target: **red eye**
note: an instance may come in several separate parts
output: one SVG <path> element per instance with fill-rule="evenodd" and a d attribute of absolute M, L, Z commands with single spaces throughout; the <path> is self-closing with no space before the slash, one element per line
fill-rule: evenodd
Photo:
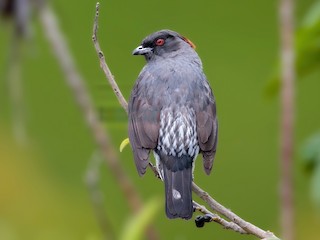
<path fill-rule="evenodd" d="M 156 40 L 155 43 L 157 46 L 161 46 L 164 45 L 165 41 L 164 39 L 160 38 Z"/>

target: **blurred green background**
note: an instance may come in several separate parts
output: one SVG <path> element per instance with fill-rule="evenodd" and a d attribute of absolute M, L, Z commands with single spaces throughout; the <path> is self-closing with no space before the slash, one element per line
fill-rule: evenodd
<path fill-rule="evenodd" d="M 165 28 L 176 30 L 193 41 L 203 62 L 205 72 L 216 96 L 219 122 L 219 144 L 213 171 L 209 177 L 204 174 L 199 157 L 195 174 L 196 182 L 220 202 L 247 220 L 262 228 L 280 234 L 279 217 L 279 97 L 266 94 L 267 85 L 276 67 L 279 57 L 278 2 L 273 0 L 261 1 L 225 1 L 221 0 L 175 1 L 101 1 L 99 40 L 110 67 L 124 95 L 127 99 L 134 82 L 144 63 L 144 58 L 132 56 L 131 52 L 145 36 L 154 31 Z M 12 54 L 12 24 L 4 20 L 0 25 L 0 240 L 80 239 L 93 240 L 102 238 L 92 207 L 84 179 L 88 162 L 96 148 L 90 132 L 70 90 L 65 81 L 65 77 L 44 34 L 44 30 L 35 13 L 30 23 L 31 29 L 30 36 L 21 43 L 19 63 L 21 73 L 26 132 L 26 140 L 14 138 L 13 127 L 13 111 L 9 91 L 9 72 Z M 56 14 L 80 73 L 82 74 L 106 129 L 110 133 L 115 149 L 127 136 L 127 118 L 117 101 L 102 72 L 91 39 L 96 0 L 72 1 L 54 0 L 50 4 Z M 318 239 L 320 235 L 320 207 L 310 198 L 310 177 L 304 169 L 299 152 L 306 139 L 320 128 L 320 71 L 316 70 L 311 74 L 299 78 L 296 85 L 295 154 L 294 162 L 295 210 L 295 227 L 296 239 Z M 163 202 L 152 223 L 161 239 L 252 239 L 256 238 L 225 230 L 216 224 L 209 224 L 203 229 L 195 228 L 194 221 L 168 220 L 165 216 Z M 121 234 L 131 216 L 125 199 L 106 165 L 101 165 L 101 179 L 100 186 L 104 196 L 105 213 L 117 235 Z M 163 200 L 164 192 L 162 183 L 156 179 L 150 171 L 141 179 L 136 172 L 130 148 L 126 147 L 123 153 L 119 153 L 121 164 L 146 203 L 155 197 Z M 314 0 L 297 0 L 295 13 L 297 26 L 301 22 Z"/>

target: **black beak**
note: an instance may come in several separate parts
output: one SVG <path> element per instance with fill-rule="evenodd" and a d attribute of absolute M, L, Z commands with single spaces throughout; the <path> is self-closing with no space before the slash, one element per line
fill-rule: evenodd
<path fill-rule="evenodd" d="M 144 55 L 152 52 L 152 48 L 148 47 L 144 47 L 141 45 L 139 46 L 133 50 L 132 54 L 135 55 Z"/>

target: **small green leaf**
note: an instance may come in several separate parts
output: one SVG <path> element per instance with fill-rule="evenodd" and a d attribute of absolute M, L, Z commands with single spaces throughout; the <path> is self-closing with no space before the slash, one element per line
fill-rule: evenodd
<path fill-rule="evenodd" d="M 157 215 L 157 213 L 161 208 L 162 204 L 162 200 L 158 198 L 152 198 L 141 210 L 141 211 L 130 219 L 123 230 L 120 240 L 138 240 L 143 239 L 143 235 L 146 229 L 151 222 L 153 218 Z"/>
<path fill-rule="evenodd" d="M 311 198 L 315 203 L 320 205 L 320 132 L 317 132 L 317 133 L 313 135 L 309 138 L 306 141 L 301 151 L 301 156 L 305 167 L 309 172 L 311 176 L 310 183 L 310 192 Z"/>
<path fill-rule="evenodd" d="M 308 168 L 312 166 L 315 167 L 315 165 L 320 165 L 320 132 L 318 132 L 314 134 L 306 140 L 301 150 L 301 156 L 306 167 L 308 167 Z"/>
<path fill-rule="evenodd" d="M 120 150 L 121 153 L 125 147 L 130 143 L 129 138 L 124 139 L 122 142 L 121 142 L 119 150 Z"/>

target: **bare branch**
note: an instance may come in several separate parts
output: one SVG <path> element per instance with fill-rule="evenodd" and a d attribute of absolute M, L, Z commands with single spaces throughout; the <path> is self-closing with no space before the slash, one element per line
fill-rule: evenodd
<path fill-rule="evenodd" d="M 261 238 L 275 237 L 275 236 L 272 232 L 266 231 L 265 231 L 254 225 L 248 222 L 247 222 L 225 207 L 212 198 L 208 193 L 203 190 L 193 182 L 192 185 L 192 189 L 195 194 L 196 194 L 207 203 L 210 207 L 210 208 L 224 216 L 236 224 L 248 233 L 249 233 L 258 237 Z"/>
<path fill-rule="evenodd" d="M 248 232 L 243 229 L 236 224 L 232 222 L 227 221 L 219 216 L 218 214 L 215 214 L 211 212 L 205 207 L 194 201 L 193 200 L 193 204 L 195 209 L 196 210 L 211 217 L 211 221 L 213 221 L 221 225 L 226 229 L 230 229 L 241 234 L 248 234 Z"/>
<path fill-rule="evenodd" d="M 294 218 L 293 195 L 293 161 L 294 117 L 294 81 L 295 77 L 294 60 L 294 19 L 293 21 L 294 4 L 294 0 L 280 0 L 279 5 L 280 32 L 281 40 L 281 76 L 282 80 L 281 99 L 281 119 L 280 132 L 281 136 L 280 157 L 280 198 L 282 234 L 284 239 L 289 240 L 294 240 Z"/>
<path fill-rule="evenodd" d="M 100 66 L 104 72 L 106 77 L 108 80 L 114 92 L 117 97 L 119 102 L 125 111 L 128 113 L 128 105 L 119 88 L 105 60 L 105 58 L 100 46 L 97 35 L 98 25 L 99 9 L 100 3 L 99 5 L 99 1 L 96 5 L 96 11 L 93 28 L 93 33 L 92 38 L 94 45 L 100 61 Z"/>
<path fill-rule="evenodd" d="M 9 59 L 8 64 L 8 90 L 9 94 L 12 113 L 13 128 L 13 132 L 16 139 L 20 144 L 25 145 L 27 142 L 27 137 L 28 139 L 27 132 L 26 123 L 27 119 L 26 112 L 26 107 L 23 90 L 23 78 L 21 72 L 21 60 L 22 48 L 21 44 L 23 39 L 19 38 L 18 36 L 14 35 L 11 43 Z"/>
<path fill-rule="evenodd" d="M 85 177 L 85 182 L 87 186 L 91 200 L 98 223 L 103 234 L 105 240 L 108 239 L 116 239 L 113 228 L 112 228 L 111 224 L 106 216 L 103 201 L 103 195 L 98 185 L 99 179 L 99 172 L 100 166 L 102 162 L 98 152 L 94 152 L 89 161 Z"/>
<path fill-rule="evenodd" d="M 107 165 L 111 170 L 111 172 L 118 183 L 126 199 L 131 210 L 136 213 L 142 208 L 142 202 L 134 186 L 120 164 L 117 154 L 112 146 L 111 141 L 106 131 L 103 127 L 98 118 L 98 115 L 91 100 L 90 96 L 84 82 L 83 78 L 77 70 L 69 49 L 62 33 L 58 25 L 58 22 L 54 13 L 48 5 L 46 5 L 41 9 L 40 14 L 41 21 L 45 35 L 46 35 L 60 66 L 66 77 L 65 79 L 72 91 L 77 102 L 92 133 L 92 135 Z M 149 228 L 147 233 L 149 239 L 158 239 L 153 228 Z"/>
<path fill-rule="evenodd" d="M 113 173 L 129 202 L 130 207 L 134 212 L 138 211 L 141 205 L 141 201 L 133 185 L 119 163 L 120 162 L 115 151 L 111 146 L 112 146 L 111 142 L 105 130 L 99 121 L 98 116 L 94 107 L 83 80 L 76 68 L 64 38 L 58 27 L 57 21 L 54 14 L 49 7 L 44 7 L 40 14 L 44 30 L 58 60 L 66 76 L 66 80 L 74 94 L 77 102 L 81 109 L 85 117 L 85 119 L 91 131 L 96 142 L 100 149 L 101 153 L 105 160 L 107 165 L 111 168 Z"/>
<path fill-rule="evenodd" d="M 193 182 L 192 187 L 193 192 L 208 204 L 213 210 L 229 219 L 231 222 L 226 221 L 218 215 L 212 213 L 203 206 L 198 203 L 194 201 L 193 202 L 196 209 L 197 210 L 203 213 L 212 215 L 212 221 L 216 222 L 222 225 L 227 229 L 231 229 L 242 234 L 251 234 L 256 236 L 260 238 L 268 238 L 272 237 L 273 238 L 278 239 L 273 233 L 269 231 L 265 231 L 254 225 L 248 222 L 247 222 L 225 207 L 212 198 L 209 194 L 200 188 L 197 184 Z M 159 174 L 156 168 L 153 164 L 149 163 L 149 166 L 155 174 L 155 176 L 159 178 Z"/>
<path fill-rule="evenodd" d="M 225 220 L 216 214 L 212 213 L 197 203 L 195 201 L 194 203 L 197 209 L 197 210 L 211 214 L 212 220 L 224 226 L 225 228 L 233 230 L 240 233 L 245 234 L 245 233 L 254 235 L 260 238 L 270 238 L 279 239 L 271 232 L 265 231 L 250 223 L 245 221 L 241 218 L 225 207 L 212 198 L 212 197 L 193 182 L 192 187 L 193 192 L 199 196 L 203 200 L 215 211 L 221 214 L 230 220 L 231 222 Z M 97 53 L 99 57 L 101 67 L 105 73 L 107 78 L 115 93 L 119 101 L 123 108 L 127 111 L 127 103 L 124 99 L 107 65 L 103 54 L 100 48 L 97 38 L 98 21 L 99 11 L 99 3 L 97 3 L 96 8 L 96 12 L 94 24 L 93 36 L 92 38 L 94 42 Z M 154 172 L 156 177 L 159 178 L 159 174 L 156 168 L 151 162 L 149 164 L 150 169 Z"/>
<path fill-rule="evenodd" d="M 243 229 L 236 224 L 232 222 L 229 222 L 222 218 L 220 216 L 209 211 L 205 206 L 201 205 L 195 201 L 193 201 L 194 209 L 204 214 L 209 214 L 212 220 L 213 221 L 220 224 L 221 225 L 225 228 L 227 229 L 231 229 L 242 234 L 248 234 L 248 232 Z M 202 193 L 205 192 L 193 182 L 193 188 L 192 190 L 200 197 L 205 194 Z M 154 172 L 155 176 L 159 179 L 161 179 L 158 171 L 156 167 L 151 163 L 149 163 L 149 165 L 150 169 Z M 218 209 L 218 207 L 216 207 L 216 201 L 212 199 L 212 206 L 214 206 L 214 210 Z M 201 198 L 208 203 L 209 200 Z M 209 199 L 210 198 L 211 198 L 207 193 Z M 203 191 L 201 193 L 200 189 L 201 190 Z M 221 213 L 218 211 L 217 211 L 217 212 Z"/>

